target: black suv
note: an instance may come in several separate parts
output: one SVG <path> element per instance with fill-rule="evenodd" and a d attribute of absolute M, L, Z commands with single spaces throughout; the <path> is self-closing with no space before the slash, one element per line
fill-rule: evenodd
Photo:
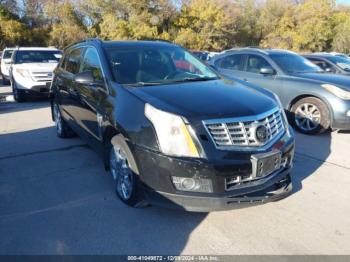
<path fill-rule="evenodd" d="M 139 206 L 149 203 L 166 206 L 171 206 L 193 211 L 206 211 L 228 209 L 237 206 L 256 204 L 279 199 L 286 196 L 291 191 L 291 179 L 290 174 L 294 152 L 294 137 L 278 99 L 271 92 L 255 87 L 248 87 L 231 80 L 223 80 L 214 72 L 187 51 L 174 44 L 161 41 L 103 41 L 96 39 L 91 39 L 70 46 L 65 49 L 63 58 L 54 73 L 51 93 L 52 117 L 56 124 L 58 137 L 69 137 L 75 133 L 84 138 L 102 154 L 106 168 L 114 179 L 117 196 L 125 203 L 132 206 Z"/>

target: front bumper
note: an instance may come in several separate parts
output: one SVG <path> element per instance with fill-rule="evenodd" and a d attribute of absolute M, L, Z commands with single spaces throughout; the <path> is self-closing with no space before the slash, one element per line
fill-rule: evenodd
<path fill-rule="evenodd" d="M 213 161 L 193 159 L 192 160 L 165 156 L 161 154 L 136 146 L 130 145 L 134 154 L 140 173 L 140 177 L 146 198 L 150 203 L 155 205 L 176 208 L 189 211 L 196 211 L 203 212 L 232 209 L 261 204 L 280 199 L 286 197 L 292 191 L 292 180 L 290 174 L 294 152 L 294 139 L 290 138 L 289 140 L 282 143 L 276 143 L 282 153 L 282 157 L 290 158 L 288 165 L 273 173 L 265 177 L 227 189 L 226 184 L 227 180 L 235 175 L 240 174 L 244 175 L 252 173 L 252 166 L 250 158 L 251 154 L 247 153 L 237 152 L 235 159 L 225 159 L 225 161 Z M 212 181 L 213 192 L 209 193 L 190 192 L 177 190 L 171 181 L 173 176 L 209 179 Z"/>
<path fill-rule="evenodd" d="M 15 80 L 16 84 L 16 88 L 21 91 L 21 92 L 31 96 L 42 97 L 48 97 L 51 84 L 52 81 L 42 81 L 38 82 L 30 80 L 16 79 Z"/>
<path fill-rule="evenodd" d="M 289 175 L 290 169 L 288 169 L 273 175 L 266 183 L 258 185 L 249 189 L 254 192 L 237 195 L 237 193 L 232 192 L 228 195 L 208 196 L 200 196 L 184 195 L 153 191 L 146 189 L 144 191 L 147 198 L 150 203 L 160 206 L 167 207 L 171 207 L 181 209 L 188 211 L 201 212 L 205 212 L 226 210 L 243 208 L 266 203 L 279 200 L 289 195 L 292 191 L 292 185 L 291 176 Z"/>
<path fill-rule="evenodd" d="M 49 97 L 49 90 L 46 86 L 38 85 L 39 86 L 34 86 L 29 89 L 20 89 L 24 94 L 35 97 Z"/>
<path fill-rule="evenodd" d="M 332 103 L 333 115 L 332 128 L 335 129 L 346 130 L 350 130 L 350 101 L 348 100 L 337 99 L 337 100 Z"/>

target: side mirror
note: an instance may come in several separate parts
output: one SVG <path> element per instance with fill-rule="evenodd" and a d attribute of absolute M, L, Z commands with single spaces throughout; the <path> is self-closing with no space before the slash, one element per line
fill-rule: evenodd
<path fill-rule="evenodd" d="M 332 68 L 328 67 L 324 69 L 326 70 L 324 71 L 329 72 L 333 72 Z"/>
<path fill-rule="evenodd" d="M 82 84 L 91 84 L 95 82 L 94 79 L 93 75 L 91 71 L 87 71 L 85 72 L 77 73 L 74 78 L 75 82 Z"/>
<path fill-rule="evenodd" d="M 267 75 L 273 75 L 275 74 L 275 70 L 273 68 L 269 67 L 264 67 L 260 69 L 260 74 Z"/>

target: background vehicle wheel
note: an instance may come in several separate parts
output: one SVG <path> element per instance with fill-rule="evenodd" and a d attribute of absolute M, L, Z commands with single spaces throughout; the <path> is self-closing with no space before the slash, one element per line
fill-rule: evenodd
<path fill-rule="evenodd" d="M 53 104 L 53 110 L 55 123 L 56 129 L 56 133 L 58 137 L 63 138 L 73 137 L 75 134 L 62 117 L 58 104 L 55 101 Z"/>
<path fill-rule="evenodd" d="M 11 83 L 12 90 L 14 98 L 15 101 L 21 103 L 21 102 L 25 102 L 26 98 L 26 96 L 24 92 L 16 87 L 16 84 L 14 80 L 12 80 Z"/>
<path fill-rule="evenodd" d="M 121 201 L 130 206 L 135 207 L 143 207 L 147 205 L 147 202 L 145 201 L 143 193 L 140 187 L 139 175 L 136 163 L 131 152 L 129 148 L 125 142 L 122 136 L 118 135 L 112 139 L 109 154 L 109 166 L 110 172 L 115 182 L 115 190 L 118 197 Z"/>
<path fill-rule="evenodd" d="M 10 83 L 10 81 L 6 79 L 5 78 L 3 74 L 2 77 L 2 84 L 5 85 L 9 85 Z"/>
<path fill-rule="evenodd" d="M 330 129 L 330 113 L 328 109 L 326 104 L 319 99 L 314 97 L 307 97 L 298 101 L 293 105 L 291 110 L 293 113 L 293 124 L 298 131 L 305 134 L 315 134 L 322 133 Z"/>

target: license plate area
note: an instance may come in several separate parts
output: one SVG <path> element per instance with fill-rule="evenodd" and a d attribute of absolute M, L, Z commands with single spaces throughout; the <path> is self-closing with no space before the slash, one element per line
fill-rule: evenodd
<path fill-rule="evenodd" d="M 251 156 L 252 168 L 252 177 L 253 179 L 257 178 L 261 178 L 269 175 L 275 171 L 280 169 L 281 165 L 281 161 L 282 155 L 280 151 L 273 151 L 268 153 L 256 154 Z"/>

